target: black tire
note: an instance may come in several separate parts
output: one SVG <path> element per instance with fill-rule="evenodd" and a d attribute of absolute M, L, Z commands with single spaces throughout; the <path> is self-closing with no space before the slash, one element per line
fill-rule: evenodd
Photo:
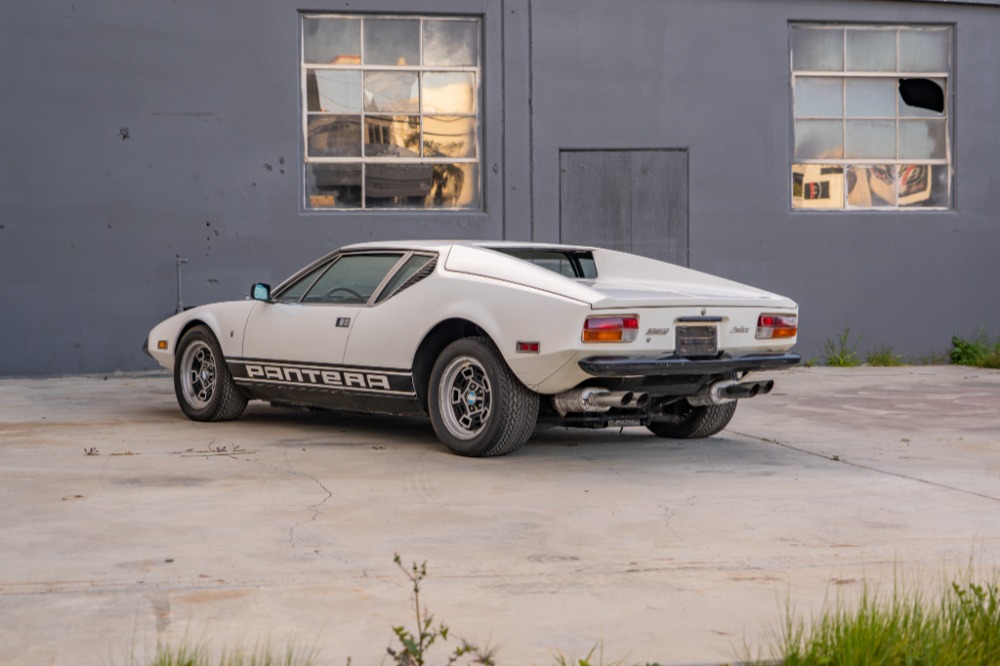
<path fill-rule="evenodd" d="M 473 457 L 502 456 L 517 450 L 530 438 L 538 418 L 539 396 L 520 383 L 490 340 L 484 336 L 459 339 L 447 346 L 435 361 L 428 388 L 429 412 L 433 427 L 439 439 L 456 454 Z"/>
<path fill-rule="evenodd" d="M 182 337 L 178 345 L 174 365 L 174 388 L 179 405 L 187 417 L 193 420 L 209 422 L 235 420 L 242 414 L 248 402 L 247 398 L 236 386 L 228 369 L 218 341 L 207 326 L 196 326 L 187 331 Z"/>
<path fill-rule="evenodd" d="M 704 438 L 714 435 L 721 431 L 729 424 L 736 410 L 737 402 L 736 400 L 718 405 L 692 406 L 681 416 L 681 420 L 677 422 L 667 421 L 655 421 L 646 427 L 656 436 L 664 438 L 687 439 Z"/>

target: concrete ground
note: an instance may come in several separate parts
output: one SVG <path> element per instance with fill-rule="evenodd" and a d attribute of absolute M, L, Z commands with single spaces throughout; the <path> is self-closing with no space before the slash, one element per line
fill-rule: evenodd
<path fill-rule="evenodd" d="M 554 664 L 556 654 L 581 656 L 602 641 L 605 658 L 692 665 L 730 661 L 769 642 L 791 605 L 806 618 L 828 599 L 858 594 L 864 581 L 888 587 L 898 576 L 931 589 L 974 563 L 982 575 L 994 575 L 1000 555 L 1000 372 L 946 366 L 887 369 L 799 369 L 777 373 L 775 393 L 742 403 L 729 430 L 707 441 L 660 441 L 640 429 L 542 432 L 515 456 L 476 461 L 447 454 L 426 421 L 303 414 L 256 405 L 237 423 L 197 424 L 181 416 L 167 375 L 0 380 L 0 664 L 122 664 L 151 653 L 157 642 L 252 646 L 259 640 L 316 648 L 322 664 L 383 664 L 393 625 L 412 625 L 409 583 L 393 563 L 393 553 L 429 566 L 421 601 L 458 636 L 499 646 L 499 664 Z"/>

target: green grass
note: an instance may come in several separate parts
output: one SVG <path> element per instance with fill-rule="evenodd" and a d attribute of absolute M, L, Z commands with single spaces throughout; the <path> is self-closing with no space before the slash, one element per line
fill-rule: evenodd
<path fill-rule="evenodd" d="M 850 341 L 850 328 L 848 327 L 840 334 L 833 338 L 828 338 L 824 341 L 823 348 L 823 358 L 826 365 L 834 367 L 855 367 L 861 365 L 861 359 L 856 348 L 860 338 L 852 345 Z"/>
<path fill-rule="evenodd" d="M 953 583 L 936 599 L 929 598 L 917 591 L 907 591 L 897 584 L 890 595 L 883 595 L 866 587 L 859 602 L 853 605 L 841 602 L 808 625 L 788 614 L 780 644 L 778 662 L 786 666 L 994 666 L 1000 663 L 1000 592 L 995 578 L 991 584 Z"/>
<path fill-rule="evenodd" d="M 283 652 L 273 653 L 268 644 L 249 651 L 239 648 L 232 650 L 223 650 L 219 656 L 214 655 L 206 644 L 171 646 L 158 644 L 153 659 L 141 661 L 133 657 L 129 662 L 130 666 L 311 666 L 315 666 L 316 662 L 311 651 L 304 652 L 289 646 Z"/>
<path fill-rule="evenodd" d="M 882 345 L 868 353 L 865 358 L 865 363 L 870 366 L 881 367 L 896 367 L 905 365 L 902 356 L 895 354 L 890 346 L 886 345 Z"/>
<path fill-rule="evenodd" d="M 958 336 L 952 338 L 952 347 L 950 354 L 952 363 L 959 365 L 972 366 L 986 368 L 1000 369 L 1000 338 L 990 339 L 982 329 L 977 337 L 971 340 L 966 340 Z"/>

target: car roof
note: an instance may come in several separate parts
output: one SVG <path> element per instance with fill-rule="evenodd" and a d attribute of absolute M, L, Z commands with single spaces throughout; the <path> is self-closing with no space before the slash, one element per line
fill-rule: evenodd
<path fill-rule="evenodd" d="M 344 251 L 390 249 L 405 249 L 442 250 L 458 245 L 465 246 L 480 247 L 488 249 L 499 248 L 526 248 L 544 250 L 591 250 L 596 248 L 585 246 L 577 246 L 549 243 L 490 240 L 401 240 L 399 241 L 376 241 L 353 244 L 340 248 Z"/>

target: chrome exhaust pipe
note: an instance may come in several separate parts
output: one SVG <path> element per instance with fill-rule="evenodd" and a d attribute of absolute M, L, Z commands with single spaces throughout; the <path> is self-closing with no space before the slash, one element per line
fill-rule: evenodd
<path fill-rule="evenodd" d="M 771 392 L 774 386 L 774 381 L 770 380 L 739 383 L 734 380 L 724 380 L 711 385 L 708 390 L 697 396 L 687 398 L 689 403 L 696 406 L 718 405 L 744 398 L 750 398 L 760 395 L 765 395 Z"/>
<path fill-rule="evenodd" d="M 568 413 L 581 412 L 606 412 L 613 408 L 625 408 L 638 409 L 643 407 L 649 401 L 648 394 L 644 393 L 636 394 L 630 391 L 621 391 L 613 392 L 605 388 L 597 387 L 587 387 L 571 390 L 558 394 L 552 397 L 553 408 L 563 417 Z"/>

